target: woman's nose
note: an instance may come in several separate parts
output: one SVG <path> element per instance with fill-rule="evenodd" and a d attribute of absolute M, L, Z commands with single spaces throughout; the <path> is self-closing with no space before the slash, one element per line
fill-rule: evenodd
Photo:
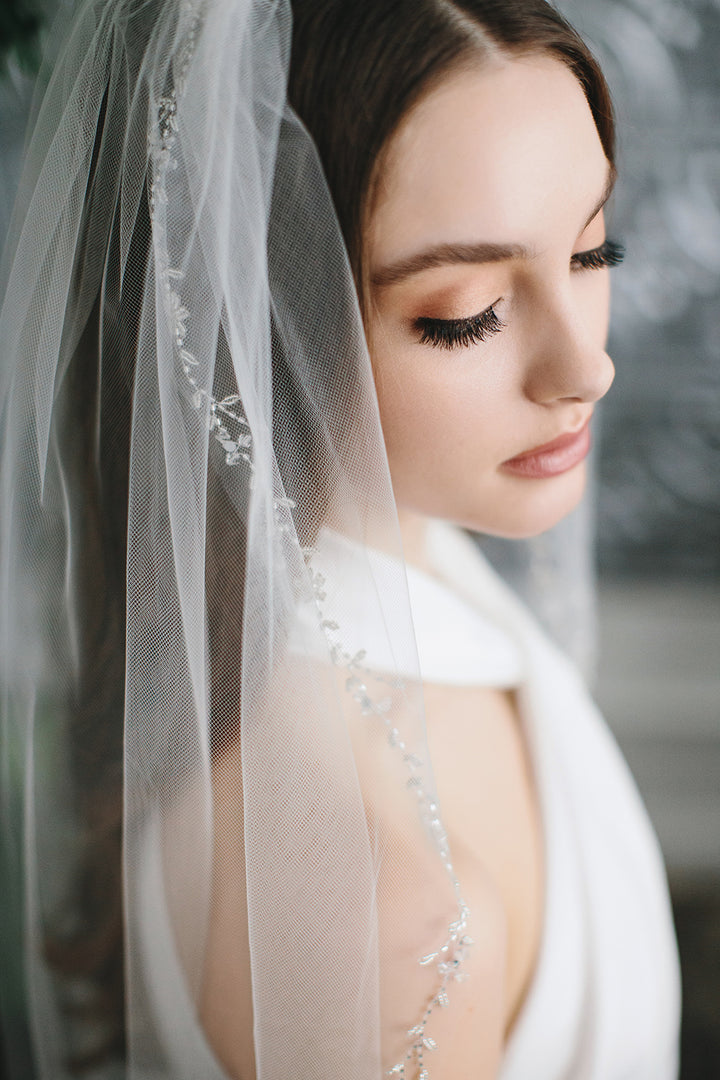
<path fill-rule="evenodd" d="M 525 371 L 524 389 L 526 396 L 536 403 L 548 405 L 564 400 L 592 403 L 602 398 L 611 386 L 615 372 L 613 362 L 598 339 L 604 340 L 605 334 L 589 331 L 585 322 L 570 317 L 553 319 L 553 326 L 548 332 L 536 339 L 532 348 L 532 358 Z"/>

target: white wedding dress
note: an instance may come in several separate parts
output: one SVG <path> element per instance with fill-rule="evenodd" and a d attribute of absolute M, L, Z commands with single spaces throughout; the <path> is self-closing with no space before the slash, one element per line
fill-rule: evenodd
<path fill-rule="evenodd" d="M 533 766 L 543 826 L 545 869 L 545 906 L 541 947 L 533 980 L 505 1051 L 498 1080 L 677 1080 L 680 998 L 679 965 L 663 864 L 656 838 L 623 757 L 572 663 L 556 648 L 466 535 L 446 525 L 433 524 L 427 533 L 431 575 L 408 566 L 408 583 L 422 677 L 428 682 L 515 688 Z M 172 1061 L 176 1080 L 227 1080 L 201 1032 L 175 950 L 159 866 L 157 836 L 149 829 L 140 876 L 141 926 L 149 1007 Z M 363 596 L 353 596 L 343 584 L 344 646 L 367 649 L 367 667 L 381 671 L 387 659 L 363 631 Z M 341 570 L 348 542 L 333 536 L 323 546 L 323 572 L 329 581 Z M 390 563 L 377 554 L 372 571 L 379 588 Z M 347 612 L 357 610 L 355 625 L 349 628 Z"/>

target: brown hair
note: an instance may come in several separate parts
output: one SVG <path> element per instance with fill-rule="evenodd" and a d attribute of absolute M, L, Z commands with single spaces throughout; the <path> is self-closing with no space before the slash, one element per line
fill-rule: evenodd
<path fill-rule="evenodd" d="M 565 19 L 544 0 L 293 0 L 294 22 L 288 97 L 316 143 L 340 222 L 361 299 L 365 283 L 362 249 L 363 230 L 379 161 L 389 140 L 406 114 L 430 87 L 456 66 L 502 53 L 513 55 L 546 54 L 567 65 L 576 76 L 586 95 L 606 156 L 615 165 L 615 133 L 611 97 L 601 69 L 585 43 Z"/>

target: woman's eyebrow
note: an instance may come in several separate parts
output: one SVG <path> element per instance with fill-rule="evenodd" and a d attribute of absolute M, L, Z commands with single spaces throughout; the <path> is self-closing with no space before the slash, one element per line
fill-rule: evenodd
<path fill-rule="evenodd" d="M 426 248 L 417 253 L 378 269 L 371 276 L 371 284 L 375 287 L 384 287 L 395 284 L 416 273 L 445 265 L 458 264 L 483 264 L 518 259 L 531 259 L 534 255 L 533 249 L 519 244 L 470 243 L 443 243 Z M 581 230 L 585 230 L 603 208 L 612 194 L 617 176 L 617 171 L 613 165 L 609 165 L 606 181 L 603 191 Z"/>
<path fill-rule="evenodd" d="M 533 253 L 530 248 L 517 244 L 467 243 L 445 243 L 432 246 L 406 258 L 380 268 L 371 275 L 372 286 L 383 287 L 396 283 L 413 274 L 429 269 L 450 264 L 480 264 L 532 257 Z"/>

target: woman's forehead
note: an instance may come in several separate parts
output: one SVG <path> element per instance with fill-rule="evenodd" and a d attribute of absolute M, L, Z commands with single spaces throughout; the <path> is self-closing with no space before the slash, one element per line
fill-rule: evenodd
<path fill-rule="evenodd" d="M 391 140 L 380 166 L 377 189 L 368 225 L 369 266 L 375 269 L 434 245 L 475 243 L 543 247 L 547 230 L 568 229 L 577 233 L 603 194 L 608 180 L 608 165 L 590 109 L 580 84 L 567 66 L 545 55 L 503 59 L 454 72 L 425 96 L 411 112 Z"/>

